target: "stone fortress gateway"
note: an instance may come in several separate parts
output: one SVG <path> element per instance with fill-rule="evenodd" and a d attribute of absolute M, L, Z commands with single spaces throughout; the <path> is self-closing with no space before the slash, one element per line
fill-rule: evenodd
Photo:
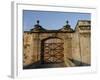
<path fill-rule="evenodd" d="M 23 68 L 26 69 L 43 68 L 60 67 L 67 67 L 84 66 L 90 66 L 91 64 L 91 21 L 87 20 L 80 20 L 78 21 L 74 30 L 70 26 L 68 21 L 66 21 L 66 25 L 61 28 L 62 29 L 54 30 L 49 30 L 45 29 L 40 25 L 39 20 L 37 20 L 37 24 L 33 26 L 35 27 L 29 31 L 24 31 L 23 36 Z"/>

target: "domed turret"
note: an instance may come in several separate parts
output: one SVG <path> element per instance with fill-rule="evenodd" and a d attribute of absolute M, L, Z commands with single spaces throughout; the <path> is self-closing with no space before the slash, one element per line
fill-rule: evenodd
<path fill-rule="evenodd" d="M 73 30 L 69 24 L 69 21 L 66 21 L 66 25 L 64 26 L 62 26 L 64 27 L 59 30 L 63 31 L 73 31 Z"/>
<path fill-rule="evenodd" d="M 30 30 L 34 32 L 35 31 L 36 32 L 45 30 L 44 27 L 43 29 L 41 25 L 39 25 L 40 21 L 38 20 L 37 19 L 37 23 L 38 24 L 34 25 L 34 28 Z"/>

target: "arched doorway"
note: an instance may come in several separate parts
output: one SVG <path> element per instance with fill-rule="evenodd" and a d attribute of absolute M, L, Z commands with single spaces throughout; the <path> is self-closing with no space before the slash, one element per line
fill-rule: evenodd
<path fill-rule="evenodd" d="M 42 52 L 41 55 L 42 53 L 41 58 L 42 63 L 60 63 L 64 62 L 64 49 L 63 44 L 64 46 L 63 40 L 58 38 L 51 38 L 44 40 L 42 43 Z"/>

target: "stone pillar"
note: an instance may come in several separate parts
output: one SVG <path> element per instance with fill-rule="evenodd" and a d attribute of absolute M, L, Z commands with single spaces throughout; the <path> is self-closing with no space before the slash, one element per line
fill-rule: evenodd
<path fill-rule="evenodd" d="M 74 64 L 68 59 L 72 59 L 72 48 L 71 44 L 72 46 L 71 39 L 72 38 L 65 37 L 64 40 L 64 60 L 65 64 L 67 67 L 70 66 L 74 66 Z"/>
<path fill-rule="evenodd" d="M 37 33 L 35 34 L 33 34 L 33 58 L 34 62 L 38 62 L 40 58 L 39 59 L 40 55 L 39 57 L 40 53 L 40 47 L 39 34 Z"/>
<path fill-rule="evenodd" d="M 64 60 L 66 67 L 67 65 L 67 53 L 66 55 L 67 51 L 67 40 L 68 39 L 64 38 Z"/>

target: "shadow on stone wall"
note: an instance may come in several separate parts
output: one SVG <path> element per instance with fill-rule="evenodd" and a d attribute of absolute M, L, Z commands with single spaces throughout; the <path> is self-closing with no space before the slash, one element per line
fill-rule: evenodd
<path fill-rule="evenodd" d="M 25 66 L 23 66 L 23 69 L 33 69 L 46 68 L 55 68 L 62 67 L 66 67 L 66 66 L 63 61 L 63 63 L 53 63 L 45 64 L 41 64 L 39 60 L 38 62 L 36 62 L 32 64 Z M 75 64 L 76 65 L 72 67 L 76 67 L 75 66 L 77 67 L 78 66 L 90 66 L 90 64 L 84 63 L 80 61 L 72 59 L 69 59 L 71 62 Z M 69 66 L 71 67 L 73 66 Z"/>
<path fill-rule="evenodd" d="M 62 67 L 66 67 L 64 63 L 65 62 L 59 63 L 47 63 L 41 64 L 39 60 L 38 62 L 36 62 L 32 64 L 25 66 L 23 66 L 23 69 L 33 69 L 46 68 L 55 68 Z"/>
<path fill-rule="evenodd" d="M 89 66 L 91 65 L 86 63 L 73 59 L 69 59 L 71 62 L 75 64 L 75 66 Z"/>

